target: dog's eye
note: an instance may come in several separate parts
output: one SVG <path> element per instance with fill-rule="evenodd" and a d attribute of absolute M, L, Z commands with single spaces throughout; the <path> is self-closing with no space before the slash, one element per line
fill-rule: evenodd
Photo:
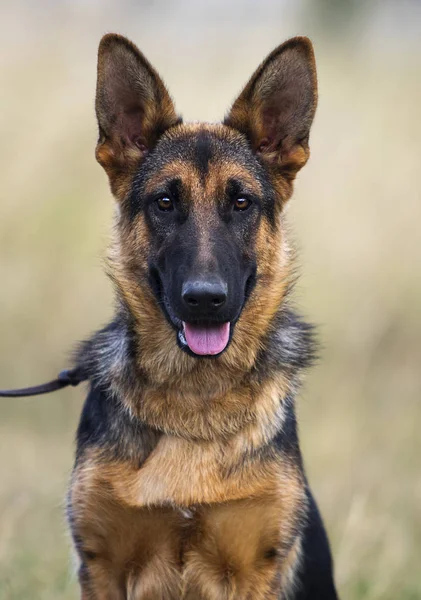
<path fill-rule="evenodd" d="M 157 200 L 157 202 L 158 208 L 162 211 L 167 212 L 172 211 L 174 208 L 173 202 L 170 198 L 166 197 L 162 197 Z"/>
<path fill-rule="evenodd" d="M 237 198 L 234 204 L 234 210 L 239 211 L 244 211 L 248 209 L 251 205 L 251 201 L 249 199 L 243 198 Z"/>

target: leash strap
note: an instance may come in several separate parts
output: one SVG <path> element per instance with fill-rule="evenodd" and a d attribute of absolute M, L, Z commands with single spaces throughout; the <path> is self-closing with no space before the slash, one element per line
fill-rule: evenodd
<path fill-rule="evenodd" d="M 76 386 L 83 381 L 88 380 L 87 376 L 81 373 L 79 369 L 75 369 L 71 370 L 64 370 L 60 372 L 57 378 L 49 382 L 36 386 L 26 388 L 10 390 L 0 390 L 0 397 L 20 397 L 40 395 L 56 391 L 69 386 Z"/>

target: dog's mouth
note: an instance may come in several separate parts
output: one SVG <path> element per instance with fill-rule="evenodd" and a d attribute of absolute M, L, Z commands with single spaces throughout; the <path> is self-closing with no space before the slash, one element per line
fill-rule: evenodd
<path fill-rule="evenodd" d="M 193 354 L 201 356 L 215 356 L 223 352 L 226 348 L 230 340 L 230 336 L 231 326 L 230 322 L 218 323 L 198 323 L 200 324 L 189 323 L 182 321 L 182 329 L 179 330 L 178 339 L 182 346 L 186 346 Z"/>
<path fill-rule="evenodd" d="M 150 283 L 159 304 L 169 324 L 176 330 L 177 342 L 181 350 L 192 356 L 199 357 L 210 357 L 214 358 L 220 356 L 228 347 L 231 341 L 236 323 L 250 295 L 255 283 L 255 271 L 250 275 L 246 283 L 245 290 L 245 296 L 242 305 L 232 320 L 218 320 L 214 319 L 191 321 L 187 322 L 180 319 L 175 313 L 164 291 L 160 276 L 159 275 L 157 269 L 150 268 Z"/>

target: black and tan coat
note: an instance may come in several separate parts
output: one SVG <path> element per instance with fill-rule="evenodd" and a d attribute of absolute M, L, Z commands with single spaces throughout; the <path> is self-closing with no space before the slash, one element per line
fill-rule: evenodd
<path fill-rule="evenodd" d="M 159 76 L 134 45 L 119 35 L 106 35 L 100 43 L 96 108 L 100 133 L 96 156 L 108 174 L 117 205 L 113 237 L 109 258 L 109 272 L 116 290 L 116 315 L 110 324 L 82 345 L 76 361 L 90 379 L 91 388 L 83 410 L 77 437 L 77 455 L 68 498 L 69 523 L 80 562 L 79 574 L 83 600 L 203 600 L 336 599 L 329 548 L 317 507 L 307 484 L 298 443 L 294 404 L 302 373 L 314 355 L 312 331 L 287 305 L 293 278 L 293 253 L 288 243 L 283 214 L 296 173 L 307 162 L 309 131 L 316 107 L 316 77 L 312 44 L 305 38 L 295 38 L 278 47 L 258 69 L 221 124 L 183 124 Z M 180 281 L 190 272 L 220 274 L 227 282 L 226 307 L 219 318 L 230 322 L 230 340 L 217 357 L 195 356 L 183 338 L 179 297 Z"/>

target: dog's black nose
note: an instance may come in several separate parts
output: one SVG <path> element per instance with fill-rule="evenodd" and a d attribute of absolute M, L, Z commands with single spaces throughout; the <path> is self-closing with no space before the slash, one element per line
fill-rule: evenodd
<path fill-rule="evenodd" d="M 182 298 L 185 305 L 189 310 L 198 314 L 202 312 L 209 313 L 214 313 L 224 306 L 227 299 L 227 284 L 219 279 L 215 280 L 208 280 L 197 279 L 193 280 L 189 280 L 182 285 Z"/>

